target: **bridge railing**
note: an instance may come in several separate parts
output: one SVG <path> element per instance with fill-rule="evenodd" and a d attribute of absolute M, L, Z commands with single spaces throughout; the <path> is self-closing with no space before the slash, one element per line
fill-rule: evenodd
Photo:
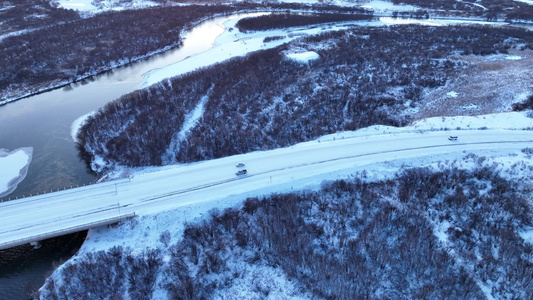
<path fill-rule="evenodd" d="M 124 181 L 130 181 L 132 177 L 126 177 L 128 178 L 124 178 L 111 181 L 103 182 L 97 182 L 95 181 L 74 186 L 74 185 L 62 187 L 63 188 L 52 189 L 49 191 L 46 190 L 39 192 L 27 194 L 23 194 L 19 196 L 11 197 L 3 196 L 5 197 L 0 197 L 0 203 L 15 200 L 27 198 L 36 196 L 46 194 L 78 188 L 88 186 L 99 184 L 107 184 L 120 183 Z"/>
<path fill-rule="evenodd" d="M 42 241 L 42 240 L 84 230 L 100 226 L 112 224 L 122 220 L 131 218 L 135 217 L 136 213 L 127 213 L 129 214 L 119 215 L 114 217 L 108 218 L 101 220 L 78 225 L 70 227 L 41 234 L 31 236 L 10 241 L 0 242 L 0 250 L 9 248 L 33 242 Z"/>

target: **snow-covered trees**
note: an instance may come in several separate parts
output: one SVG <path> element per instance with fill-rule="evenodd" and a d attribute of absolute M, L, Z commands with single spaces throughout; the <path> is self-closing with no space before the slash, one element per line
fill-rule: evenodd
<path fill-rule="evenodd" d="M 513 104 L 513 109 L 514 111 L 533 110 L 533 95 L 530 95 L 527 99 L 519 103 L 517 103 Z"/>
<path fill-rule="evenodd" d="M 53 5 L 47 0 L 7 0 L 2 2 L 2 6 L 0 10 L 0 18 L 2 21 L 0 24 L 0 36 L 6 34 L 15 33 L 26 30 L 31 30 L 37 28 L 53 25 L 58 23 L 67 22 L 80 19 L 80 17 L 75 11 L 59 8 Z"/>
<path fill-rule="evenodd" d="M 403 125 L 410 121 L 406 110 L 418 106 L 425 91 L 444 85 L 466 63 L 452 58 L 452 54 L 485 54 L 505 52 L 512 47 L 532 48 L 532 32 L 513 28 L 500 28 L 473 26 L 426 27 L 422 26 L 395 26 L 384 28 L 364 27 L 314 36 L 272 49 L 255 53 L 163 82 L 149 89 L 132 93 L 108 105 L 81 130 L 79 140 L 86 157 L 101 156 L 113 163 L 132 166 L 160 165 L 174 136 L 183 124 L 183 116 L 192 111 L 203 97 L 207 97 L 204 114 L 195 127 L 190 131 L 187 139 L 182 141 L 174 154 L 177 162 L 190 162 L 264 149 L 282 147 L 341 130 L 351 130 L 376 124 Z M 292 49 L 306 49 L 318 53 L 320 58 L 304 65 L 290 60 L 283 54 Z"/>
<path fill-rule="evenodd" d="M 169 47 L 177 47 L 180 43 L 182 30 L 201 19 L 217 13 L 225 13 L 238 9 L 227 6 L 193 6 L 177 7 L 158 7 L 140 10 L 127 10 L 119 12 L 107 12 L 83 19 L 75 19 L 69 22 L 52 23 L 21 35 L 8 37 L 0 40 L 0 48 L 2 52 L 0 59 L 0 98 L 16 97 L 45 88 L 74 81 L 97 74 Z"/>
<path fill-rule="evenodd" d="M 341 14 L 311 14 L 307 15 L 295 14 L 274 14 L 263 16 L 242 19 L 238 21 L 236 25 L 240 31 L 271 30 L 269 29 L 311 25 L 334 22 L 365 20 L 371 20 L 374 16 L 363 9 L 352 8 L 348 8 Z M 348 10 L 353 14 L 347 14 Z"/>
<path fill-rule="evenodd" d="M 533 8 L 528 4 L 522 3 L 522 1 L 504 0 L 480 0 L 475 2 L 448 0 L 391 0 L 395 4 L 407 4 L 419 7 L 427 8 L 435 10 L 437 14 L 445 10 L 447 15 L 452 14 L 464 16 L 474 16 L 483 17 L 489 21 L 496 21 L 504 19 L 508 21 L 529 21 L 533 20 Z M 413 12 L 408 12 L 406 13 L 412 16 Z"/>
<path fill-rule="evenodd" d="M 129 294 L 131 298 L 150 297 L 155 290 L 164 290 L 170 299 L 254 298 L 284 298 L 293 296 L 316 299 L 443 299 L 473 299 L 486 298 L 487 293 L 496 298 L 529 298 L 527 292 L 533 289 L 533 246 L 521 237 L 523 230 L 531 230 L 533 215 L 530 190 L 528 186 L 508 181 L 480 156 L 468 155 L 464 158 L 475 167 L 468 169 L 459 169 L 452 163 L 441 167 L 407 169 L 385 181 L 372 180 L 360 173 L 350 179 L 324 182 L 319 190 L 247 198 L 241 207 L 212 211 L 200 221 L 185 225 L 182 238 L 161 250 L 146 250 L 133 254 L 130 250 L 118 248 L 82 255 L 65 265 L 60 273 L 48 280 L 41 294 L 45 299 L 66 299 L 102 295 L 110 297 Z M 164 228 L 172 232 L 175 228 Z"/>
<path fill-rule="evenodd" d="M 192 225 L 185 231 L 183 240 L 172 258 L 196 270 L 195 277 L 208 280 L 196 280 L 198 285 L 203 282 L 205 288 L 210 285 L 211 271 L 231 282 L 224 274 L 232 266 L 226 263 L 234 255 L 242 255 L 241 259 L 250 264 L 268 264 L 277 266 L 316 297 L 346 299 L 396 297 L 417 298 L 483 298 L 482 286 L 491 285 L 490 293 L 497 298 L 513 295 L 519 298 L 526 296 L 522 293 L 532 288 L 532 247 L 519 236 L 519 232 L 532 223 L 531 205 L 522 195 L 523 190 L 486 167 L 480 166 L 472 171 L 449 168 L 437 171 L 422 168 L 408 170 L 398 176 L 398 180 L 383 182 L 364 182 L 358 179 L 325 183 L 320 192 L 305 192 L 248 199 L 241 211 L 231 209 L 221 213 L 214 212 L 208 222 Z M 401 204 L 397 199 L 406 184 L 415 192 Z M 219 280 L 214 288 L 224 288 L 224 280 Z"/>

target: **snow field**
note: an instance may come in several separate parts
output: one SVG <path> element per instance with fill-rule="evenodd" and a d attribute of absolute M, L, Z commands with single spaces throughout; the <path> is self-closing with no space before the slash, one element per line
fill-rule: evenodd
<path fill-rule="evenodd" d="M 299 189 L 319 189 L 321 181 L 354 176 L 359 176 L 364 173 L 370 181 L 391 177 L 405 166 L 435 165 L 445 161 L 460 161 L 463 155 L 454 153 L 446 156 L 424 155 L 420 157 L 395 158 L 385 162 L 373 162 L 366 166 L 340 170 L 303 179 L 293 178 L 277 185 L 275 189 L 267 188 L 241 193 L 237 191 L 231 196 L 209 201 L 187 205 L 174 210 L 156 214 L 149 214 L 127 221 L 115 228 L 99 228 L 91 230 L 87 239 L 77 256 L 81 256 L 87 252 L 108 249 L 118 244 L 141 252 L 148 245 L 168 251 L 167 244 L 162 237 L 165 232 L 170 233 L 170 244 L 181 238 L 185 223 L 204 218 L 213 209 L 222 209 L 226 207 L 239 207 L 247 196 L 265 195 L 277 192 L 284 192 Z M 248 52 L 277 46 L 301 35 L 312 34 L 312 30 L 298 30 L 289 32 L 282 30 L 250 35 L 224 32 L 213 48 L 208 54 L 196 55 L 175 65 L 151 72 L 145 78 L 144 86 L 158 82 L 162 79 L 186 73 L 195 69 L 204 62 L 208 65 L 239 55 L 244 55 Z M 491 129 L 520 129 L 533 127 L 532 119 L 526 117 L 525 113 L 507 113 L 470 117 L 438 117 L 421 120 L 407 128 L 395 128 L 383 126 L 375 126 L 352 132 L 344 132 L 322 137 L 314 142 L 320 142 L 346 138 L 406 132 L 419 132 L 450 129 L 476 129 L 484 127 Z M 250 281 L 263 280 L 262 285 L 272 291 L 272 300 L 290 294 L 293 288 L 281 271 L 268 266 L 250 268 L 235 261 L 235 268 L 240 270 L 245 274 L 237 285 L 226 291 L 220 291 L 219 297 L 240 298 L 251 295 L 251 291 L 247 290 Z M 519 153 L 508 153 L 504 151 L 494 151 L 487 154 L 495 157 L 490 159 L 497 163 L 505 170 L 513 169 L 509 165 L 520 163 L 525 157 Z M 0 153 L 0 170 L 10 170 L 14 174 L 17 169 L 27 168 L 31 160 L 31 153 L 25 166 L 21 168 L 19 162 L 23 161 L 20 155 L 8 155 L 5 162 Z M 287 53 L 288 58 L 304 63 L 320 57 L 315 52 Z M 181 130 L 179 138 L 183 138 L 190 127 L 194 126 L 194 121 L 201 117 L 201 109 L 191 113 L 189 126 Z M 446 230 L 450 224 L 436 224 L 435 234 L 442 242 L 446 241 Z M 91 5 L 89 0 L 68 3 L 73 7 L 87 7 Z M 280 34 L 286 38 L 268 43 L 263 42 L 264 38 Z M 77 120 L 72 127 L 72 138 L 79 127 L 88 114 Z M 533 243 L 533 230 L 523 232 L 523 238 Z M 383 10 L 392 9 L 386 1 L 371 1 L 368 6 L 385 3 Z M 135 176 L 156 170 L 153 168 L 133 170 Z M 452 91 L 448 93 L 450 97 L 457 97 L 457 92 Z M 519 60 L 521 57 L 509 56 L 507 60 Z M 233 26 L 237 20 L 232 20 L 225 26 Z M 10 175 L 8 182 L 12 182 L 17 176 Z M 154 293 L 164 299 L 165 294 Z M 302 298 L 295 294 L 294 299 Z"/>
<path fill-rule="evenodd" d="M 288 53 L 285 56 L 297 62 L 303 63 L 307 63 L 310 61 L 315 60 L 320 58 L 319 54 L 313 51 L 308 51 L 304 52 Z"/>
<path fill-rule="evenodd" d="M 136 0 L 128 1 L 128 5 L 126 7 L 122 2 L 124 1 L 112 0 L 104 0 L 100 1 L 86 0 L 52 0 L 53 3 L 58 3 L 59 6 L 66 9 L 71 9 L 76 10 L 82 12 L 88 12 L 95 13 L 102 12 L 110 10 L 121 10 L 130 7 L 135 8 L 139 8 L 158 5 L 157 3 L 146 0 Z M 101 4 L 101 8 L 95 5 L 95 2 Z"/>
<path fill-rule="evenodd" d="M 419 24 L 433 26 L 441 26 L 460 23 L 487 24 L 497 24 L 501 25 L 502 23 L 485 22 L 461 20 L 417 20 L 413 19 L 409 20 L 383 17 L 378 21 L 364 21 L 344 22 L 333 25 L 327 24 L 309 27 L 301 27 L 244 33 L 239 31 L 235 26 L 242 16 L 234 15 L 221 20 L 219 24 L 219 29 L 211 29 L 217 36 L 211 49 L 188 57 L 183 60 L 159 69 L 148 72 L 143 75 L 143 81 L 140 86 L 141 88 L 149 86 L 168 78 L 185 74 L 200 68 L 209 66 L 229 59 L 235 57 L 243 56 L 251 52 L 273 48 L 296 39 L 303 36 L 312 35 L 325 32 L 342 30 L 349 26 L 378 26 L 404 24 Z M 288 58 L 301 62 L 307 62 L 313 59 L 319 59 L 318 54 L 302 49 L 298 53 L 286 54 Z M 265 43 L 263 39 L 274 36 L 282 38 Z M 267 14 L 269 13 L 258 13 L 251 16 L 258 16 Z"/>
<path fill-rule="evenodd" d="M 271 176 L 270 181 L 275 185 L 266 184 L 260 189 L 251 188 L 244 191 L 234 190 L 230 196 L 224 197 L 213 197 L 214 201 L 208 201 L 186 205 L 174 210 L 156 214 L 152 214 L 149 210 L 145 210 L 145 216 L 128 221 L 116 228 L 100 228 L 90 231 L 87 241 L 79 252 L 105 250 L 117 245 L 128 246 L 134 249 L 144 249 L 146 245 L 161 245 L 160 234 L 167 228 L 172 228 L 171 238 L 173 242 L 181 236 L 184 224 L 206 215 L 213 208 L 223 210 L 224 208 L 239 206 L 246 197 L 286 192 L 301 189 L 318 189 L 324 180 L 332 180 L 351 177 L 355 174 L 367 174 L 369 180 L 381 180 L 394 177 L 395 172 L 409 166 L 433 166 L 438 169 L 439 164 L 455 161 L 459 162 L 464 167 L 471 167 L 473 160 L 463 159 L 468 150 L 459 153 L 453 152 L 446 155 L 433 155 L 429 148 L 426 153 L 420 153 L 416 151 L 407 157 L 396 157 L 392 153 L 389 161 L 367 161 L 364 165 L 347 168 L 340 163 L 338 167 L 333 167 L 331 173 L 324 174 L 320 171 L 315 174 L 312 169 L 307 170 L 306 176 L 300 177 L 295 175 L 287 177 L 277 176 Z M 314 141 L 295 145 L 283 151 L 311 146 L 315 143 L 320 143 L 330 141 L 337 141 L 357 137 L 365 137 L 414 132 L 424 133 L 452 128 L 476 129 L 482 127 L 490 129 L 513 129 L 520 130 L 527 127 L 533 127 L 533 119 L 528 118 L 525 112 L 514 112 L 472 117 L 452 117 L 432 118 L 417 122 L 411 126 L 402 128 L 397 128 L 385 126 L 374 126 L 351 132 L 343 132 L 324 136 Z M 524 154 L 512 152 L 502 149 L 477 153 L 478 156 L 486 156 L 495 162 L 511 176 L 527 176 L 529 168 L 516 168 L 524 158 Z M 149 175 L 159 170 L 170 170 L 179 166 L 154 167 L 134 169 L 129 170 L 132 177 Z M 452 132 L 461 138 L 461 130 Z M 260 152 L 256 155 L 265 155 Z"/>
<path fill-rule="evenodd" d="M 145 215 L 125 222 L 114 228 L 102 227 L 90 231 L 86 241 L 76 256 L 83 257 L 84 253 L 105 250 L 117 245 L 134 250 L 133 254 L 140 253 L 147 248 L 157 248 L 167 254 L 169 250 L 168 244 L 173 244 L 180 240 L 186 224 L 204 219 L 210 215 L 210 211 L 214 209 L 221 211 L 229 207 L 240 207 L 247 197 L 302 190 L 318 190 L 324 180 L 344 179 L 356 176 L 370 182 L 393 178 L 400 171 L 406 168 L 427 166 L 436 170 L 447 167 L 470 168 L 486 155 L 486 165 L 498 166 L 504 176 L 531 180 L 533 173 L 528 163 L 520 170 L 516 165 L 528 160 L 527 155 L 520 152 L 501 149 L 490 151 L 473 151 L 477 155 L 467 155 L 470 151 L 454 152 L 444 155 L 421 154 L 419 151 L 411 156 L 395 157 L 391 156 L 390 160 L 381 162 L 368 161 L 367 164 L 342 169 L 325 174 L 321 173 L 312 174 L 312 169 L 306 171 L 307 177 L 275 178 L 282 181 L 272 187 L 266 186 L 260 189 L 243 191 L 234 190 L 232 195 L 208 201 L 186 205 L 174 210 L 156 214 L 150 214 L 146 210 Z M 309 298 L 295 292 L 293 285 L 280 270 L 267 266 L 250 265 L 240 261 L 231 262 L 231 271 L 241 275 L 230 289 L 216 291 L 218 298 L 248 298 L 252 295 L 261 296 L 248 288 L 253 286 L 262 286 L 271 292 L 269 299 L 277 299 L 284 296 L 293 299 Z M 452 225 L 446 222 L 434 224 L 434 235 L 445 245 L 448 239 L 446 230 Z M 343 133 L 323 137 L 322 143 L 335 140 L 340 141 L 344 138 Z M 490 299 L 490 283 L 477 283 Z M 164 289 L 157 289 L 154 295 L 158 295 L 158 299 L 166 299 Z M 531 235 L 531 231 L 525 231 L 522 236 L 527 240 Z M 304 147 L 310 143 L 296 146 Z M 167 233 L 168 239 L 162 238 Z"/>

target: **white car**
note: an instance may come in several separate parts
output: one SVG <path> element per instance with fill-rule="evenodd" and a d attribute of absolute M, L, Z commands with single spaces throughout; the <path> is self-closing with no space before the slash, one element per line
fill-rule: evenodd
<path fill-rule="evenodd" d="M 447 138 L 451 141 L 454 141 L 458 139 L 458 136 L 449 136 L 449 138 Z"/>
<path fill-rule="evenodd" d="M 236 165 L 237 168 L 243 167 L 246 165 L 242 162 L 238 163 Z"/>

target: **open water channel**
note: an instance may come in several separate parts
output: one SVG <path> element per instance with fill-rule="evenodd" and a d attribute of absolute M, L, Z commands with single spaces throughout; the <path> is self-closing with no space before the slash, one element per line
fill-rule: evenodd
<path fill-rule="evenodd" d="M 216 38 L 225 30 L 223 25 L 226 20 L 239 16 L 228 16 L 215 18 L 204 22 L 194 28 L 187 33 L 181 47 L 82 81 L 69 86 L 33 96 L 0 106 L 0 148 L 11 150 L 23 147 L 33 147 L 33 158 L 26 177 L 18 186 L 16 190 L 4 199 L 17 197 L 91 183 L 96 180 L 96 175 L 86 168 L 86 163 L 79 159 L 75 144 L 71 136 L 71 125 L 78 118 L 98 109 L 107 103 L 139 88 L 145 73 L 180 61 L 189 56 L 208 50 Z M 28 299 L 28 293 L 39 288 L 55 263 L 67 259 L 79 249 L 84 238 L 78 234 L 43 242 L 43 247 L 39 249 L 26 246 L 0 251 L 0 300 Z"/>

